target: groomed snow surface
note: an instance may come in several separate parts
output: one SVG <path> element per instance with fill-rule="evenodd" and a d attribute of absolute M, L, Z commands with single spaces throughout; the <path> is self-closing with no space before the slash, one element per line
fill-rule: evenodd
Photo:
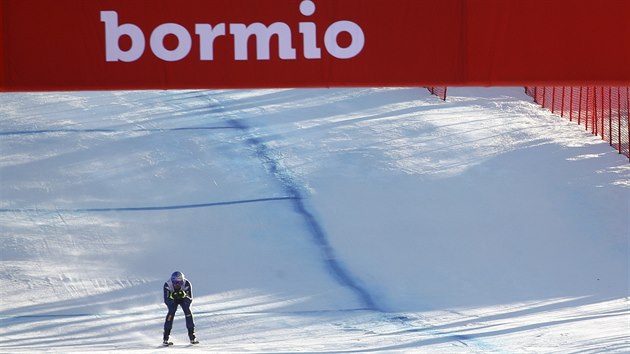
<path fill-rule="evenodd" d="M 0 94 L 0 352 L 119 352 L 350 353 L 373 352 L 472 353 L 620 353 L 630 351 L 629 269 L 630 167 L 626 158 L 579 126 L 539 108 L 518 88 L 452 88 L 445 103 L 420 88 L 320 89 L 47 93 Z M 160 348 L 165 310 L 161 297 L 162 284 L 175 269 L 184 272 L 194 288 L 193 310 L 201 345 L 188 346 L 182 311 L 175 318 L 171 348 Z"/>

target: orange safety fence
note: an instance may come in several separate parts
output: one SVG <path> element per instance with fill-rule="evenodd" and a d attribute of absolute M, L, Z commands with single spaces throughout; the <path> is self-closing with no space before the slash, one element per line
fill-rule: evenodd
<path fill-rule="evenodd" d="M 559 87 L 525 87 L 525 93 L 533 98 L 535 102 L 557 114 L 583 126 L 593 134 L 600 136 L 619 152 L 630 158 L 630 134 L 629 130 L 630 122 L 629 112 L 630 102 L 630 87 L 590 86 L 571 87 L 561 86 Z"/>
<path fill-rule="evenodd" d="M 434 95 L 438 97 L 443 100 L 446 100 L 447 94 L 447 87 L 443 86 L 441 87 L 426 87 L 432 95 Z"/>
<path fill-rule="evenodd" d="M 620 153 L 630 158 L 630 118 L 629 114 L 630 108 L 630 87 L 592 86 L 585 86 L 569 87 L 565 86 L 551 87 L 530 86 L 525 88 L 526 94 L 532 97 L 535 102 L 557 114 L 583 126 L 593 134 L 600 136 Z M 447 87 L 427 87 L 430 93 L 437 96 L 442 100 L 446 100 Z"/>

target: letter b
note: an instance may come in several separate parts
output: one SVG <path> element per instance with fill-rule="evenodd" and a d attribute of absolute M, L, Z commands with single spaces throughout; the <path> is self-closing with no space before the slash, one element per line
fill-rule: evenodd
<path fill-rule="evenodd" d="M 101 20 L 105 25 L 106 61 L 111 62 L 121 61 L 126 62 L 132 62 L 137 60 L 143 55 L 145 47 L 145 38 L 141 29 L 137 26 L 133 24 L 128 24 L 118 25 L 118 14 L 114 11 L 101 11 Z M 119 45 L 119 38 L 125 35 L 131 39 L 131 47 L 126 51 L 121 49 Z"/>

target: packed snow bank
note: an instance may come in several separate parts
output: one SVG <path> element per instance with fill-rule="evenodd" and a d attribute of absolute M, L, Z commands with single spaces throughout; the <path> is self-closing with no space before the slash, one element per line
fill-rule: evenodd
<path fill-rule="evenodd" d="M 1 350 L 151 351 L 160 339 L 164 308 L 160 299 L 162 282 L 174 270 L 184 271 L 194 284 L 198 334 L 206 351 L 399 351 L 464 352 L 512 351 L 628 350 L 628 270 L 630 169 L 625 158 L 578 127 L 536 107 L 519 89 L 502 89 L 451 89 L 448 102 L 439 101 L 421 89 L 352 89 L 56 93 L 0 95 L 0 281 L 11 286 L 0 287 Z M 175 322 L 174 338 L 183 342 L 183 322 Z"/>

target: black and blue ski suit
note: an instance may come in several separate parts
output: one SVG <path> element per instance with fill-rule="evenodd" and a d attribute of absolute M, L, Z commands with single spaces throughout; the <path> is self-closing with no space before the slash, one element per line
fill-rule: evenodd
<path fill-rule="evenodd" d="M 193 298 L 191 283 L 185 278 L 182 285 L 176 288 L 170 278 L 164 284 L 164 302 L 168 308 L 168 313 L 166 317 L 164 325 L 165 339 L 166 340 L 172 329 L 174 317 L 178 307 L 181 306 L 184 313 L 189 336 L 191 340 L 194 339 L 194 325 L 193 316 L 190 308 Z"/>

